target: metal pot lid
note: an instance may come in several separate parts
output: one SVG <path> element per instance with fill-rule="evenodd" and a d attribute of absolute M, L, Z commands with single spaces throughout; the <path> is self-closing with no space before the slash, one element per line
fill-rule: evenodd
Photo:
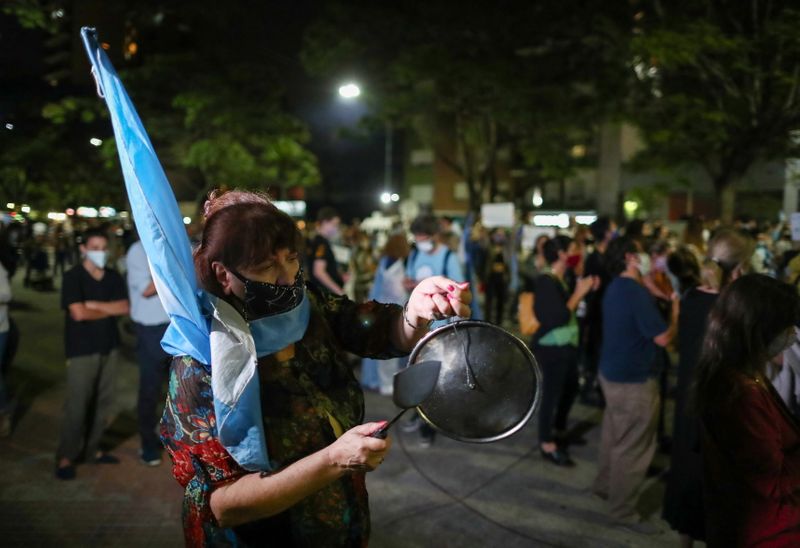
<path fill-rule="evenodd" d="M 483 443 L 496 441 L 508 437 L 524 427 L 539 405 L 541 386 L 541 371 L 533 355 L 524 343 L 512 334 L 497 326 L 482 321 L 466 320 L 445 325 L 431 332 L 418 342 L 409 358 L 409 365 L 428 360 L 437 360 L 442 362 L 437 383 L 432 392 L 417 409 L 424 420 L 441 433 L 459 441 Z"/>

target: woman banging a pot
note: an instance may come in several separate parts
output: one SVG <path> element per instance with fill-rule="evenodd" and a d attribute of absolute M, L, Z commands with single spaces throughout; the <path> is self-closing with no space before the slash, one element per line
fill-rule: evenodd
<path fill-rule="evenodd" d="M 172 456 L 174 476 L 184 488 L 184 529 L 187 545 L 249 544 L 365 546 L 370 528 L 364 473 L 377 469 L 387 455 L 391 441 L 369 437 L 384 423 L 363 423 L 365 400 L 345 358 L 345 352 L 380 360 L 405 355 L 427 331 L 430 320 L 454 316 L 469 316 L 470 293 L 468 286 L 440 277 L 427 278 L 415 288 L 405 307 L 369 302 L 360 305 L 304 281 L 301 266 L 302 238 L 292 219 L 259 194 L 234 191 L 211 196 L 205 207 L 205 230 L 193 257 L 203 310 L 210 311 L 210 364 L 205 364 L 188 355 L 175 355 L 171 367 L 169 393 L 161 427 L 162 440 Z"/>

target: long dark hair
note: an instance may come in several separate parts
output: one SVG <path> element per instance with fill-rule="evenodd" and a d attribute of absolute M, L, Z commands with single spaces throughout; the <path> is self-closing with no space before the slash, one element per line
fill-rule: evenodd
<path fill-rule="evenodd" d="M 764 373 L 769 358 L 767 348 L 770 343 L 789 328 L 797 323 L 800 297 L 794 287 L 764 275 L 753 274 L 741 277 L 726 287 L 721 294 L 710 314 L 703 346 L 696 372 L 692 406 L 697 414 L 702 415 L 705 410 L 732 401 L 737 396 L 733 373 L 741 373 L 751 378 Z"/>

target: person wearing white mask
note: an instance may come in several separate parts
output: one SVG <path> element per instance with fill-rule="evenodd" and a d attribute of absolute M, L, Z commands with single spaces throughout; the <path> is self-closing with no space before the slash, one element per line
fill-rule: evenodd
<path fill-rule="evenodd" d="M 114 399 L 114 383 L 119 337 L 115 317 L 129 314 L 129 305 L 125 282 L 117 271 L 106 268 L 108 241 L 106 233 L 98 229 L 85 231 L 80 250 L 83 260 L 64 274 L 62 284 L 62 306 L 65 311 L 65 353 L 67 360 L 67 389 L 60 440 L 56 455 L 56 478 L 64 480 L 72 479 L 76 476 L 75 463 L 82 453 L 87 461 L 99 464 L 113 464 L 119 462 L 117 458 L 101 450 L 99 444 L 103 431 L 109 423 Z"/>
<path fill-rule="evenodd" d="M 462 267 L 455 252 L 439 242 L 440 228 L 439 220 L 434 215 L 424 214 L 417 217 L 410 226 L 410 230 L 413 235 L 415 245 L 408 257 L 406 267 L 406 277 L 404 281 L 405 288 L 410 294 L 424 280 L 432 276 L 442 276 L 459 283 L 459 288 L 465 289 L 469 285 L 466 281 Z M 416 413 L 403 427 L 407 431 L 420 430 L 420 446 L 429 448 L 435 440 L 435 430 L 427 424 L 420 420 Z M 441 318 L 430 327 L 437 328 L 447 323 Z"/>
<path fill-rule="evenodd" d="M 608 511 L 618 526 L 639 534 L 653 534 L 659 531 L 654 525 L 643 521 L 635 508 L 636 494 L 655 453 L 659 397 L 654 365 L 657 347 L 664 347 L 669 344 L 676 332 L 679 302 L 676 295 L 672 298 L 670 324 L 665 323 L 652 297 L 642 283 L 642 276 L 649 272 L 649 256 L 643 253 L 638 243 L 626 235 L 611 241 L 606 254 L 606 263 L 613 278 L 603 298 L 603 342 L 599 364 L 600 382 L 606 403 L 603 419 L 598 474 L 591 489 L 596 495 L 608 501 Z"/>

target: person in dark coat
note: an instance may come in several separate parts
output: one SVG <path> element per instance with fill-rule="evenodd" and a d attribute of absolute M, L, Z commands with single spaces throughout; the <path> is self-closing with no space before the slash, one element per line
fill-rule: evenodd
<path fill-rule="evenodd" d="M 663 517 L 681 536 L 681 544 L 685 547 L 691 547 L 694 540 L 703 540 L 705 536 L 705 516 L 702 485 L 702 461 L 700 452 L 699 427 L 697 420 L 688 413 L 687 404 L 690 388 L 705 335 L 707 319 L 718 297 L 720 290 L 747 271 L 754 244 L 749 238 L 735 231 L 723 229 L 710 241 L 708 247 L 709 254 L 701 268 L 692 253 L 684 248 L 678 250 L 670 256 L 668 262 L 671 276 L 676 280 L 675 284 L 681 289 L 681 311 L 678 329 L 678 346 L 679 358 L 670 471 L 667 482 L 663 505 Z M 694 280 L 697 274 L 701 279 Z"/>

